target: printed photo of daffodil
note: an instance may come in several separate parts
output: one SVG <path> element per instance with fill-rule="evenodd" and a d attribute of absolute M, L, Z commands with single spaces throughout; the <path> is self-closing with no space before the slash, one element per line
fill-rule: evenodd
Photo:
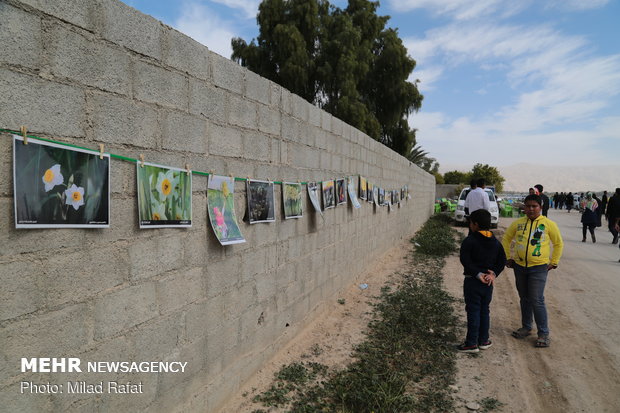
<path fill-rule="evenodd" d="M 109 189 L 110 159 L 109 154 L 104 154 L 101 160 L 99 152 L 69 147 L 32 138 L 25 144 L 21 136 L 13 135 L 15 223 L 17 228 L 109 228 Z"/>
<path fill-rule="evenodd" d="M 192 178 L 191 171 L 165 166 L 148 163 L 137 162 L 138 207 L 140 228 L 188 227 L 192 226 Z"/>
<path fill-rule="evenodd" d="M 209 175 L 207 191 L 207 201 L 208 213 L 211 225 L 217 238 L 222 245 L 236 244 L 246 242 L 240 230 L 237 220 L 234 208 L 234 178 L 230 177 L 215 175 Z"/>

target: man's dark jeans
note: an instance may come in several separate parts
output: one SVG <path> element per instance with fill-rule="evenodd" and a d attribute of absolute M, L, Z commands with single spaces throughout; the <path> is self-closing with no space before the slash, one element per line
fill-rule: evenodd
<path fill-rule="evenodd" d="M 465 277 L 463 287 L 467 318 L 467 334 L 465 342 L 465 346 L 478 345 L 487 342 L 489 339 L 490 315 L 489 305 L 492 299 L 493 287 L 483 283 L 474 277 Z"/>

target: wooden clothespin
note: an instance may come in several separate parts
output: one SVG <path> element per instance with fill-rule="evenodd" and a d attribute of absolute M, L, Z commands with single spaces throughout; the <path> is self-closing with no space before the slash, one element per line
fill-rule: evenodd
<path fill-rule="evenodd" d="M 188 163 L 185 164 L 186 173 L 189 177 L 191 170 L 190 172 L 190 167 Z"/>
<path fill-rule="evenodd" d="M 27 129 L 27 128 L 24 124 L 20 129 L 23 136 L 23 144 L 27 145 L 28 144 Z"/>
<path fill-rule="evenodd" d="M 99 158 L 102 159 L 104 158 L 104 144 L 99 144 L 100 154 L 99 153 Z"/>
<path fill-rule="evenodd" d="M 140 166 L 143 167 L 144 167 L 144 155 L 142 154 L 139 155 L 140 161 Z"/>

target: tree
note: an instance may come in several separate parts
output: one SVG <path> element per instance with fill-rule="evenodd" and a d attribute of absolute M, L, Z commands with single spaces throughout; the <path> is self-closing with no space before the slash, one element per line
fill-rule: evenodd
<path fill-rule="evenodd" d="M 446 184 L 468 184 L 471 180 L 470 174 L 465 172 L 461 172 L 459 171 L 455 170 L 451 171 L 445 173 L 443 177 Z"/>
<path fill-rule="evenodd" d="M 366 0 L 349 0 L 346 10 L 333 6 L 326 0 L 262 0 L 257 18 L 260 35 L 249 43 L 240 38 L 232 39 L 232 59 L 253 71 L 281 85 L 369 135 L 406 157 L 416 145 L 415 130 L 409 127 L 407 116 L 420 109 L 423 98 L 415 84 L 407 81 L 416 65 L 416 61 L 409 56 L 396 30 L 385 27 L 390 17 L 377 15 L 378 2 Z M 435 168 L 432 160 L 430 169 Z"/>
<path fill-rule="evenodd" d="M 472 179 L 478 179 L 482 178 L 486 181 L 487 185 L 495 185 L 495 192 L 502 192 L 503 188 L 503 184 L 505 180 L 501 175 L 496 167 L 493 167 L 487 164 L 476 163 L 472 169 L 471 174 Z"/>

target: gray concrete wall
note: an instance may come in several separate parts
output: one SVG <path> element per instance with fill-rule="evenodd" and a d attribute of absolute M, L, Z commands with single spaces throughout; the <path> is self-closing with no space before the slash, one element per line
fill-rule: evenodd
<path fill-rule="evenodd" d="M 25 124 L 32 134 L 95 149 L 102 143 L 112 153 L 178 167 L 189 163 L 194 170 L 261 179 L 312 181 L 360 174 L 389 190 L 408 184 L 413 198 L 392 212 L 365 204 L 359 211 L 346 206 L 326 211 L 324 221 L 314 213 L 305 198 L 304 219 L 284 221 L 279 207 L 275 224 L 241 225 L 248 243 L 222 248 L 212 233 L 206 217 L 206 177 L 193 176 L 193 228 L 138 230 L 135 164 L 112 159 L 110 230 L 57 229 L 53 230 L 14 230 L 12 174 L 12 144 L 9 134 L 0 135 L 0 218 L 0 404 L 5 411 L 214 411 L 246 380 L 363 270 L 399 240 L 411 236 L 431 213 L 435 187 L 433 177 L 367 136 L 279 86 L 248 71 L 171 28 L 115 0 L 1 0 L 0 5 L 0 127 L 15 130 Z M 20 357 L 64 357 L 93 361 L 187 361 L 185 374 L 20 373 Z M 19 394 L 20 381 L 62 383 L 68 380 L 143 382 L 142 395 Z M 245 209 L 245 185 L 236 183 L 237 216 L 241 219 Z"/>

